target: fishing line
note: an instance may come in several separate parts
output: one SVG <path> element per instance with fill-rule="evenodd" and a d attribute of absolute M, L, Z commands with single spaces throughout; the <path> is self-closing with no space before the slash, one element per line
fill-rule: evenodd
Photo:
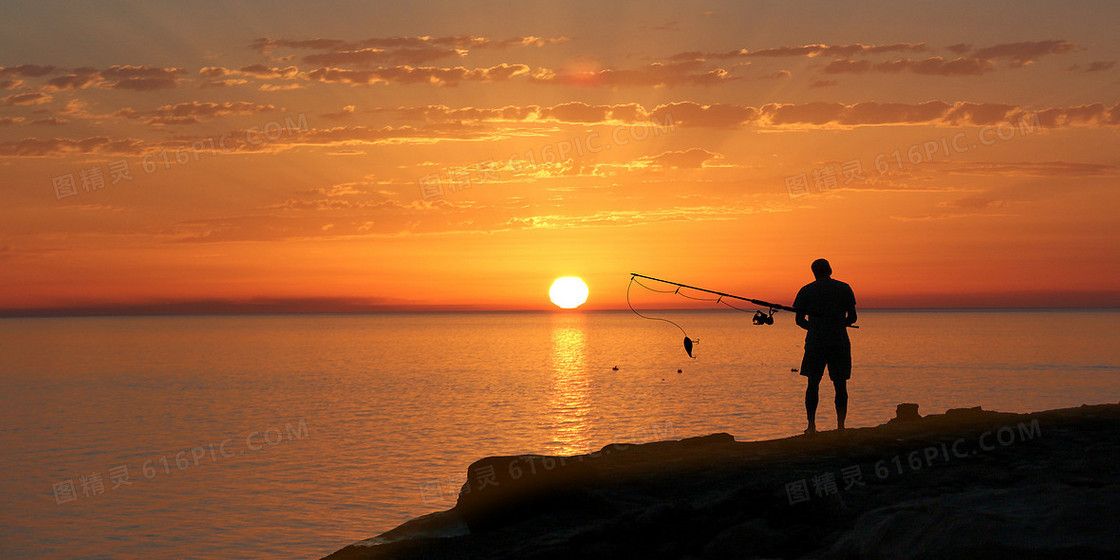
<path fill-rule="evenodd" d="M 645 315 L 636 310 L 632 304 L 630 297 L 630 288 L 636 283 L 647 290 L 657 293 L 671 293 L 692 300 L 699 301 L 714 302 L 735 310 L 749 313 L 753 311 L 752 323 L 756 325 L 774 325 L 773 315 L 779 310 L 798 311 L 794 308 L 777 304 L 695 287 L 651 277 L 632 273 L 626 292 L 627 303 L 632 312 L 645 319 L 667 322 L 678 328 L 685 335 L 684 344 L 686 352 L 690 357 L 694 357 L 692 353 L 693 344 L 700 341 L 691 339 L 679 324 L 669 319 Z M 741 308 L 724 301 L 725 297 L 743 300 L 767 309 L 766 313 L 759 309 L 749 309 Z M 638 277 L 676 286 L 676 289 L 661 290 L 650 287 L 637 280 Z M 717 298 L 709 298 L 693 296 L 682 292 L 682 288 L 715 294 Z"/>
<path fill-rule="evenodd" d="M 684 345 L 686 352 L 690 358 L 694 358 L 692 352 L 694 343 L 698 343 L 699 340 L 694 341 L 688 337 L 687 332 L 678 324 L 670 319 L 648 316 L 643 314 L 634 308 L 630 299 L 630 289 L 635 282 L 640 286 L 648 290 L 659 293 L 679 293 L 679 288 L 676 290 L 657 290 L 644 285 L 637 281 L 635 277 L 631 275 L 631 280 L 627 287 L 626 294 L 627 303 L 632 312 L 641 317 L 650 320 L 662 321 L 671 324 L 680 330 L 684 336 Z"/>

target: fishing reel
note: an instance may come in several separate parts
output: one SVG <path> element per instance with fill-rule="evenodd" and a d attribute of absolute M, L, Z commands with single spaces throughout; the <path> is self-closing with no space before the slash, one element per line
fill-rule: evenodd
<path fill-rule="evenodd" d="M 774 321 L 773 317 L 774 309 L 770 309 L 768 313 L 764 313 L 760 310 L 756 311 L 756 314 L 752 318 L 752 323 L 755 325 L 773 325 Z"/>

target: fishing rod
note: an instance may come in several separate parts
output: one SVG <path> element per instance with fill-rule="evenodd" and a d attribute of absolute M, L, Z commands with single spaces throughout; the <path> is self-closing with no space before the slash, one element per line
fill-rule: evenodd
<path fill-rule="evenodd" d="M 700 299 L 680 293 L 681 288 L 713 294 L 719 296 L 714 300 L 709 299 L 706 301 L 715 301 L 737 310 L 749 312 L 749 310 L 739 308 L 724 302 L 722 298 L 729 298 L 748 302 L 754 305 L 768 309 L 767 314 L 757 309 L 752 319 L 752 323 L 756 325 L 774 325 L 773 314 L 778 310 L 782 310 L 820 317 L 820 314 L 801 309 L 765 301 L 698 287 L 631 272 L 631 285 L 636 283 L 650 291 L 665 293 L 671 292 L 691 299 Z M 684 334 L 684 347 L 689 357 L 693 357 L 693 345 L 699 343 L 698 339 L 691 339 L 680 325 L 668 319 L 644 315 L 636 310 L 630 302 L 628 285 L 627 290 L 627 302 L 631 310 L 639 316 L 647 319 L 664 321 L 674 325 Z M 677 290 L 655 290 L 636 281 L 637 277 L 671 285 L 677 286 Z M 856 325 L 846 325 L 851 328 L 860 328 Z"/>
<path fill-rule="evenodd" d="M 795 308 L 761 300 L 743 297 L 721 292 L 697 287 L 644 275 L 635 273 L 631 273 L 632 277 L 638 277 L 678 286 L 680 288 L 684 288 L 714 294 L 722 297 L 726 297 L 749 302 L 757 306 L 769 308 L 772 312 L 778 309 L 793 312 L 798 312 Z M 765 323 L 755 323 L 758 324 L 772 324 L 772 321 Z"/>

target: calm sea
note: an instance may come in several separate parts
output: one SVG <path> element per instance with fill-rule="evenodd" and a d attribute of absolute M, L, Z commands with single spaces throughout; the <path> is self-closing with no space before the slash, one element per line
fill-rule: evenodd
<path fill-rule="evenodd" d="M 728 431 L 742 441 L 793 435 L 803 429 L 802 378 L 790 370 L 799 366 L 803 335 L 786 314 L 773 326 L 751 326 L 748 315 L 732 312 L 662 312 L 678 321 L 698 343 L 696 360 L 686 358 L 678 329 L 623 312 L 591 313 L 503 313 L 0 319 L 0 557 L 8 559 L 317 558 L 422 514 L 451 507 L 468 463 L 486 455 L 526 453 L 575 454 L 616 441 L 640 442 Z M 849 426 L 876 425 L 890 418 L 899 402 L 918 402 L 924 414 L 964 406 L 1022 412 L 1120 400 L 1120 311 L 860 311 L 861 329 L 851 331 L 854 357 Z M 825 384 L 819 423 L 832 426 L 831 387 Z"/>

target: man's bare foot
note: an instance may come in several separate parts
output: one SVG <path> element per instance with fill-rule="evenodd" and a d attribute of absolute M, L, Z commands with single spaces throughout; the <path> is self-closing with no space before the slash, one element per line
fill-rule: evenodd
<path fill-rule="evenodd" d="M 804 432 L 805 435 L 813 435 L 817 433 L 815 426 L 809 426 Z"/>

